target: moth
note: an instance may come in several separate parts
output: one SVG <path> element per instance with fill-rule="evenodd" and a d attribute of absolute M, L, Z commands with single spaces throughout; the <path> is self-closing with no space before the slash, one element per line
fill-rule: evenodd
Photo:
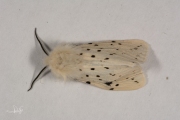
<path fill-rule="evenodd" d="M 96 42 L 85 43 L 79 44 L 61 44 L 52 50 L 51 50 L 49 46 L 38 37 L 35 27 L 35 36 L 41 47 L 44 52 L 47 56 L 45 60 L 45 67 L 41 70 L 37 76 L 33 81 L 28 91 L 31 90 L 36 80 L 38 80 L 40 75 L 45 73 L 44 71 L 52 72 L 56 76 L 61 78 L 74 80 L 88 84 L 104 89 L 109 90 L 113 90 L 117 91 L 122 90 L 135 90 L 140 88 L 144 86 L 146 82 L 145 76 L 140 65 L 145 62 L 147 58 L 148 50 L 149 45 L 145 41 L 141 40 L 134 39 L 128 40 L 112 40 Z"/>

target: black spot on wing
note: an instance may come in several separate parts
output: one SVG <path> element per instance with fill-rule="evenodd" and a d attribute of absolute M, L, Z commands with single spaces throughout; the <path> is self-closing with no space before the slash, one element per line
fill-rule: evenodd
<path fill-rule="evenodd" d="M 109 90 L 114 90 L 114 88 L 110 88 Z"/>
<path fill-rule="evenodd" d="M 105 69 L 109 69 L 109 67 L 104 67 Z"/>
<path fill-rule="evenodd" d="M 109 55 L 116 55 L 116 53 L 112 53 Z"/>
<path fill-rule="evenodd" d="M 112 83 L 113 82 L 105 82 L 106 85 L 110 86 Z"/>
<path fill-rule="evenodd" d="M 95 55 L 90 56 L 93 58 L 95 58 Z"/>
<path fill-rule="evenodd" d="M 108 73 L 110 74 L 108 75 L 114 76 L 117 74 Z"/>
<path fill-rule="evenodd" d="M 101 77 L 98 75 L 96 75 L 96 77 Z"/>
<path fill-rule="evenodd" d="M 95 70 L 95 68 L 91 68 L 91 70 Z"/>
<path fill-rule="evenodd" d="M 91 84 L 91 82 L 90 81 L 86 81 L 87 84 Z"/>
<path fill-rule="evenodd" d="M 117 74 L 112 74 L 112 76 L 115 76 Z"/>

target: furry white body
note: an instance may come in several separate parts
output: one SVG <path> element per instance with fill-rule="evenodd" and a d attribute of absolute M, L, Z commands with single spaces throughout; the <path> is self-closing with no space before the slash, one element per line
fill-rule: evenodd
<path fill-rule="evenodd" d="M 145 77 L 139 64 L 144 62 L 146 60 L 148 49 L 148 44 L 142 40 L 117 40 L 115 41 L 106 41 L 90 43 L 83 44 L 77 45 L 71 44 L 61 45 L 55 48 L 46 59 L 46 63 L 54 74 L 59 77 L 60 76 L 66 79 L 73 79 L 79 81 L 96 86 L 103 89 L 112 90 L 132 90 L 140 88 L 145 85 Z"/>

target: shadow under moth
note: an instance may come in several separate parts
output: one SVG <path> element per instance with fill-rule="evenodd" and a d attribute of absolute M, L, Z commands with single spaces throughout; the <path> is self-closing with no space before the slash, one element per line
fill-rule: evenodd
<path fill-rule="evenodd" d="M 109 90 L 133 90 L 138 89 L 144 86 L 146 82 L 145 76 L 140 65 L 146 61 L 148 50 L 148 45 L 145 41 L 141 40 L 134 39 L 128 40 L 112 40 L 96 42 L 85 43 L 79 44 L 61 44 L 52 50 L 51 50 L 49 46 L 38 37 L 35 27 L 35 37 L 39 43 L 42 49 L 47 56 L 45 60 L 45 66 L 39 73 L 32 82 L 30 87 L 28 91 L 31 90 L 36 80 L 38 80 L 40 75 L 48 71 L 54 73 L 58 77 L 64 78 L 65 80 L 68 79 L 79 81 L 88 84 L 104 89 Z"/>

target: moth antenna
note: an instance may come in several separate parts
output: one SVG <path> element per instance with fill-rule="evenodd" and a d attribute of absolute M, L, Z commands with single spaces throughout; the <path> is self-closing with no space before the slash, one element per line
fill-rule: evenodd
<path fill-rule="evenodd" d="M 48 56 L 50 51 L 51 51 L 51 48 L 45 43 L 40 39 L 37 33 L 37 29 L 35 27 L 35 37 L 36 39 L 39 43 L 44 53 Z"/>
<path fill-rule="evenodd" d="M 51 70 L 46 71 L 45 73 L 43 73 L 42 77 L 43 77 L 51 72 Z"/>
<path fill-rule="evenodd" d="M 32 82 L 30 88 L 27 90 L 30 91 L 31 90 L 36 80 L 38 80 L 39 76 L 43 73 L 44 70 L 46 70 L 47 66 L 45 66 L 39 73 Z M 48 74 L 50 71 L 50 70 L 44 73 L 44 75 Z"/>

